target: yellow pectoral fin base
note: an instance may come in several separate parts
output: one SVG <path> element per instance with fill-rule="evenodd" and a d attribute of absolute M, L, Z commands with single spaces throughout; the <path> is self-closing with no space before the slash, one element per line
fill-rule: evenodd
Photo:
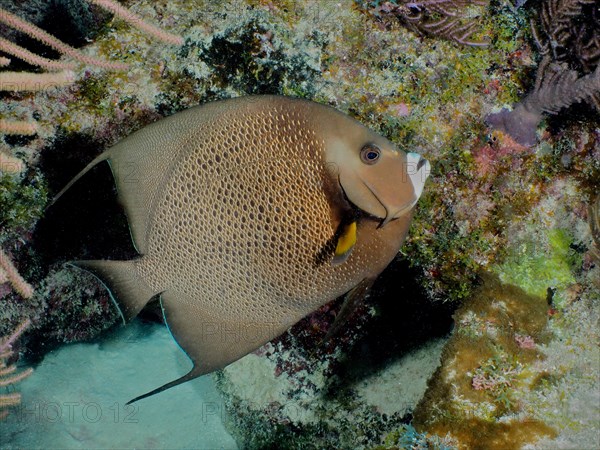
<path fill-rule="evenodd" d="M 342 264 L 349 256 L 356 243 L 356 239 L 357 225 L 356 221 L 352 221 L 351 223 L 340 226 L 340 232 L 338 237 L 332 264 Z"/>

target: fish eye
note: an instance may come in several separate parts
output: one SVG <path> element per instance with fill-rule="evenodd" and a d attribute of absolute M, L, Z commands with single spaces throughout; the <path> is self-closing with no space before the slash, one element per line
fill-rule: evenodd
<path fill-rule="evenodd" d="M 379 159 L 381 155 L 381 149 L 373 144 L 367 144 L 362 148 L 360 153 L 361 161 L 366 164 L 371 165 L 375 164 Z"/>

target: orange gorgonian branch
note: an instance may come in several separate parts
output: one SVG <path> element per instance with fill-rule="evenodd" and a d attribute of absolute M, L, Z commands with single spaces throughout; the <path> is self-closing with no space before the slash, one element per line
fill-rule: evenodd
<path fill-rule="evenodd" d="M 177 45 L 183 45 L 183 38 L 177 35 L 165 31 L 153 25 L 146 22 L 139 16 L 112 0 L 88 0 L 88 1 L 112 12 L 118 17 L 133 26 L 166 43 Z"/>
<path fill-rule="evenodd" d="M 15 363 L 9 366 L 7 362 L 14 352 L 12 346 L 30 324 L 30 320 L 27 319 L 19 325 L 12 334 L 0 341 L 0 387 L 6 387 L 11 386 L 21 381 L 32 373 L 33 369 L 29 368 L 18 373 Z M 11 393 L 9 394 L 0 394 L 0 420 L 4 419 L 8 414 L 7 407 L 18 405 L 21 401 L 21 393 Z"/>
<path fill-rule="evenodd" d="M 30 64 L 49 70 L 58 70 L 73 69 L 75 68 L 75 64 L 50 59 L 42 57 L 4 38 L 0 37 L 0 50 Z"/>
<path fill-rule="evenodd" d="M 24 121 L 7 121 L 0 118 L 0 133 L 4 134 L 13 135 L 33 135 L 37 133 L 37 127 L 35 123 L 28 122 Z"/>
<path fill-rule="evenodd" d="M 60 72 L 40 73 L 16 72 L 5 71 L 0 73 L 0 91 L 9 91 L 13 92 L 28 91 L 41 91 L 56 87 L 65 86 L 71 84 L 75 81 L 76 77 L 75 73 L 69 70 L 65 70 Z"/>
<path fill-rule="evenodd" d="M 27 299 L 33 297 L 34 290 L 32 286 L 24 280 L 18 272 L 16 268 L 5 252 L 0 249 L 0 269 L 5 273 L 7 278 L 13 287 L 15 291 L 19 293 L 22 297 Z"/>
<path fill-rule="evenodd" d="M 111 70 L 122 70 L 127 68 L 128 64 L 106 61 L 89 56 L 61 41 L 40 28 L 1 8 L 0 9 L 0 22 L 33 38 L 82 63 Z M 164 31 L 157 27 L 146 22 L 139 16 L 112 0 L 87 0 L 90 2 L 110 11 L 123 20 L 154 37 L 169 44 L 180 45 L 184 42 L 182 37 Z M 48 59 L 35 54 L 16 44 L 0 37 L 0 50 L 26 62 L 50 70 L 66 70 L 76 68 L 76 64 Z"/>
<path fill-rule="evenodd" d="M 18 173 L 23 172 L 24 166 L 23 162 L 19 159 L 10 155 L 8 155 L 0 151 L 0 173 Z M 4 271 L 0 267 L 0 284 L 8 281 Z M 1 123 L 0 125 L 0 133 L 3 132 Z"/>
<path fill-rule="evenodd" d="M 55 49 L 60 52 L 88 65 L 117 70 L 127 68 L 127 64 L 104 61 L 100 59 L 88 56 L 51 35 L 42 29 L 1 8 L 0 9 L 0 22 L 10 27 L 22 32 L 35 39 Z M 44 64 L 42 67 L 47 68 L 47 60 L 41 61 L 37 55 L 31 56 L 28 51 L 17 45 L 2 39 L 0 42 L 0 49 L 28 62 L 33 61 Z M 74 68 L 74 64 L 60 63 L 63 69 Z"/>
<path fill-rule="evenodd" d="M 39 91 L 48 89 L 52 87 L 68 85 L 74 82 L 76 78 L 72 70 L 77 69 L 78 63 L 49 59 L 38 55 L 0 36 L 0 51 L 31 64 L 58 73 L 38 74 L 26 72 L 0 72 L 0 91 Z M 0 23 L 19 31 L 57 50 L 60 54 L 68 56 L 81 63 L 110 70 L 123 70 L 129 66 L 125 63 L 105 61 L 101 59 L 89 56 L 61 41 L 44 30 L 0 7 Z M 113 0 L 87 0 L 92 3 L 110 11 L 117 17 L 152 36 L 170 44 L 181 45 L 184 39 L 179 36 L 164 31 L 157 27 L 146 22 L 139 16 L 133 13 Z M 21 121 L 10 121 L 0 120 L 0 134 L 14 134 L 31 135 L 37 133 L 37 126 L 32 123 Z M 10 59 L 0 56 L 0 68 L 10 64 Z"/>

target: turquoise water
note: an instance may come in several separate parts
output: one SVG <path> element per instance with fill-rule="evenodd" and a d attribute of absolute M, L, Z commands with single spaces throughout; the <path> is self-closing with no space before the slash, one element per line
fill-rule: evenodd
<path fill-rule="evenodd" d="M 11 410 L 11 414 L 2 424 L 0 447 L 8 449 L 19 448 L 174 448 L 237 449 L 236 443 L 223 427 L 222 402 L 214 387 L 212 377 L 208 375 L 132 405 L 124 405 L 128 400 L 175 378 L 188 371 L 191 365 L 163 326 L 145 324 L 136 321 L 109 334 L 97 343 L 67 345 L 48 354 L 32 375 L 17 386 L 23 397 L 22 406 Z"/>

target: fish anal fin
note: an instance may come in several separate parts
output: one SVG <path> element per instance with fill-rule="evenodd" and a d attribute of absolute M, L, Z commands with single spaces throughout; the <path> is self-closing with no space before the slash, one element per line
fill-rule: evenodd
<path fill-rule="evenodd" d="M 376 278 L 364 278 L 362 281 L 346 294 L 344 301 L 340 310 L 322 342 L 326 342 L 338 333 L 346 322 L 352 315 L 358 306 L 361 304 L 368 294 Z"/>
<path fill-rule="evenodd" d="M 245 320 L 225 322 L 216 315 L 212 316 L 203 309 L 200 302 L 194 301 L 181 292 L 171 289 L 161 293 L 160 298 L 165 321 L 174 339 L 191 360 L 193 364 L 192 370 L 187 374 L 156 389 L 137 397 L 128 403 L 137 401 L 203 375 L 222 368 L 244 356 L 284 332 L 290 324 L 255 322 Z"/>
<path fill-rule="evenodd" d="M 152 396 L 170 388 L 174 387 L 178 385 L 191 380 L 205 374 L 195 366 L 192 370 L 185 375 L 177 379 L 163 385 L 144 394 L 138 396 L 128 401 L 125 405 L 129 405 L 133 403 L 148 397 Z"/>
<path fill-rule="evenodd" d="M 83 260 L 79 261 L 73 261 L 68 264 L 85 270 L 91 273 L 103 283 L 109 292 L 112 299 L 118 308 L 126 322 L 136 316 L 152 297 L 156 295 L 140 276 L 135 265 L 135 260 L 129 261 L 95 260 Z"/>

